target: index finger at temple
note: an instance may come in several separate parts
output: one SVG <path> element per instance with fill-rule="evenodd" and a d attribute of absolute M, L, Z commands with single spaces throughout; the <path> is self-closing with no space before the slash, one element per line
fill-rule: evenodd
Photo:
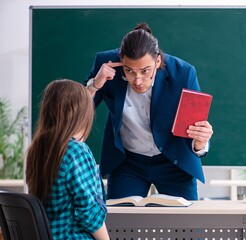
<path fill-rule="evenodd" d="M 110 61 L 106 64 L 109 66 L 114 68 L 115 67 L 123 66 L 123 63 L 121 62 L 113 62 Z"/>

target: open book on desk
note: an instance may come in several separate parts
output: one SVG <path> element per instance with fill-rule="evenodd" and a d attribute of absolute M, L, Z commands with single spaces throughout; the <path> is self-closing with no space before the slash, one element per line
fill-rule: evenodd
<path fill-rule="evenodd" d="M 106 201 L 107 206 L 157 206 L 176 207 L 186 207 L 191 205 L 192 203 L 182 197 L 179 197 L 162 194 L 154 194 L 144 198 L 140 196 L 131 196 L 122 198 L 114 199 L 110 199 Z"/>

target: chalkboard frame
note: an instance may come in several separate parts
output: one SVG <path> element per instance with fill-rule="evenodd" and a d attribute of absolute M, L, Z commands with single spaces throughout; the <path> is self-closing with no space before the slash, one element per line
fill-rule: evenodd
<path fill-rule="evenodd" d="M 32 6 L 30 9 L 30 80 L 30 96 L 29 100 L 30 108 L 29 116 L 30 128 L 30 137 L 34 128 L 33 114 L 34 110 L 34 104 L 37 110 L 38 106 L 38 102 L 33 102 L 33 88 L 35 84 L 33 76 L 33 60 L 37 57 L 33 55 L 33 47 L 35 44 L 33 41 L 33 31 L 35 27 L 35 21 L 33 21 L 33 11 L 54 10 L 107 10 L 107 9 L 114 10 L 158 10 L 187 10 L 191 10 L 222 11 L 226 10 L 231 12 L 242 11 L 246 13 L 246 9 L 241 7 L 233 7 L 229 6 L 217 7 L 213 6 L 209 7 L 203 7 L 189 6 L 185 7 L 167 6 L 57 6 L 53 7 L 49 6 L 37 6 L 39 7 Z M 213 88 L 218 89 L 222 86 L 218 83 L 213 84 L 215 85 L 206 86 L 201 80 L 203 76 L 202 72 L 197 66 L 196 61 L 192 59 L 184 54 L 179 54 L 180 46 L 171 47 L 172 51 L 166 51 L 170 54 L 172 54 L 182 58 L 192 63 L 197 68 L 198 76 L 202 90 L 206 92 L 211 93 L 214 97 L 209 118 L 212 124 L 215 123 L 214 128 L 215 133 L 211 141 L 211 149 L 207 157 L 203 159 L 204 166 L 209 167 L 238 168 L 246 168 L 246 157 L 244 151 L 241 150 L 239 157 L 243 157 L 243 159 L 239 159 L 239 161 L 231 163 L 230 161 L 216 163 L 216 155 L 222 154 L 220 153 L 225 151 L 223 157 L 227 159 L 226 151 L 233 151 L 234 149 L 227 144 L 226 146 L 221 145 L 222 138 L 217 137 L 221 131 L 228 131 L 228 135 L 230 136 L 230 132 L 219 125 L 219 121 L 223 120 L 221 117 L 214 120 L 218 111 L 217 104 L 223 104 L 222 99 L 218 99 L 218 95 L 213 92 Z M 97 138 L 98 131 L 103 131 L 102 126 L 98 127 L 105 119 L 102 121 L 96 115 L 95 125 L 96 123 L 96 133 L 92 133 L 92 139 L 93 135 Z M 218 70 L 215 66 L 210 66 L 211 74 L 206 77 L 211 76 Z M 239 141 L 243 139 L 228 137 L 228 141 L 232 143 L 235 141 Z M 97 152 L 95 155 L 97 162 L 100 160 Z M 105 106 L 102 106 L 100 111 L 105 111 Z M 155 35 L 160 39 L 157 32 L 153 31 Z M 229 83 L 228 88 L 233 87 L 232 83 Z M 229 107 L 233 108 L 235 106 L 231 104 Z M 234 151 L 237 156 L 238 149 Z M 94 54 L 100 49 L 95 49 Z M 215 156 L 215 160 L 209 161 Z M 229 122 L 232 119 L 225 119 Z M 241 98 L 245 97 L 241 93 Z M 150 23 L 150 27 L 153 29 L 153 27 Z M 82 79 L 77 79 L 78 81 L 82 81 Z M 239 121 L 234 124 L 240 124 Z M 217 149 L 214 153 L 213 149 Z M 217 57 L 216 54 L 212 57 Z M 225 73 L 220 74 L 225 76 Z M 61 77 L 60 75 L 55 78 Z M 187 45 L 187 42 L 183 43 Z M 93 146 L 89 146 L 93 149 Z M 240 134 L 239 130 L 238 134 Z"/>

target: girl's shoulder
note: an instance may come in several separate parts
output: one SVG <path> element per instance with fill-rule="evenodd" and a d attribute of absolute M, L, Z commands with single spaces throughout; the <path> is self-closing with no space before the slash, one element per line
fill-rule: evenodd
<path fill-rule="evenodd" d="M 77 152 L 76 151 L 80 152 L 83 151 L 91 152 L 90 151 L 89 147 L 85 142 L 81 142 L 75 139 L 76 138 L 71 138 L 68 143 L 67 149 L 69 152 L 69 150 Z"/>
<path fill-rule="evenodd" d="M 66 175 L 72 175 L 76 172 L 88 172 L 88 169 L 93 172 L 96 171 L 96 167 L 97 167 L 94 157 L 87 144 L 83 142 L 80 142 L 74 139 L 72 139 L 67 143 L 67 148 L 63 156 L 63 158 L 60 167 L 60 172 Z"/>
<path fill-rule="evenodd" d="M 81 162 L 85 163 L 87 162 L 91 164 L 93 163 L 94 165 L 94 157 L 88 145 L 84 142 L 77 141 L 77 140 L 73 138 L 68 142 L 66 151 L 64 155 L 64 159 L 67 160 L 67 163 L 72 163 L 70 162 L 77 163 L 81 163 Z"/>

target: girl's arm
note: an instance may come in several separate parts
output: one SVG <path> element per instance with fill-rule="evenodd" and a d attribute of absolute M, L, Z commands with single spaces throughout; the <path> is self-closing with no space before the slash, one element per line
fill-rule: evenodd
<path fill-rule="evenodd" d="M 109 237 L 105 223 L 106 222 L 104 222 L 101 228 L 99 228 L 96 232 L 92 233 L 93 237 L 97 240 L 107 240 L 111 239 Z"/>

